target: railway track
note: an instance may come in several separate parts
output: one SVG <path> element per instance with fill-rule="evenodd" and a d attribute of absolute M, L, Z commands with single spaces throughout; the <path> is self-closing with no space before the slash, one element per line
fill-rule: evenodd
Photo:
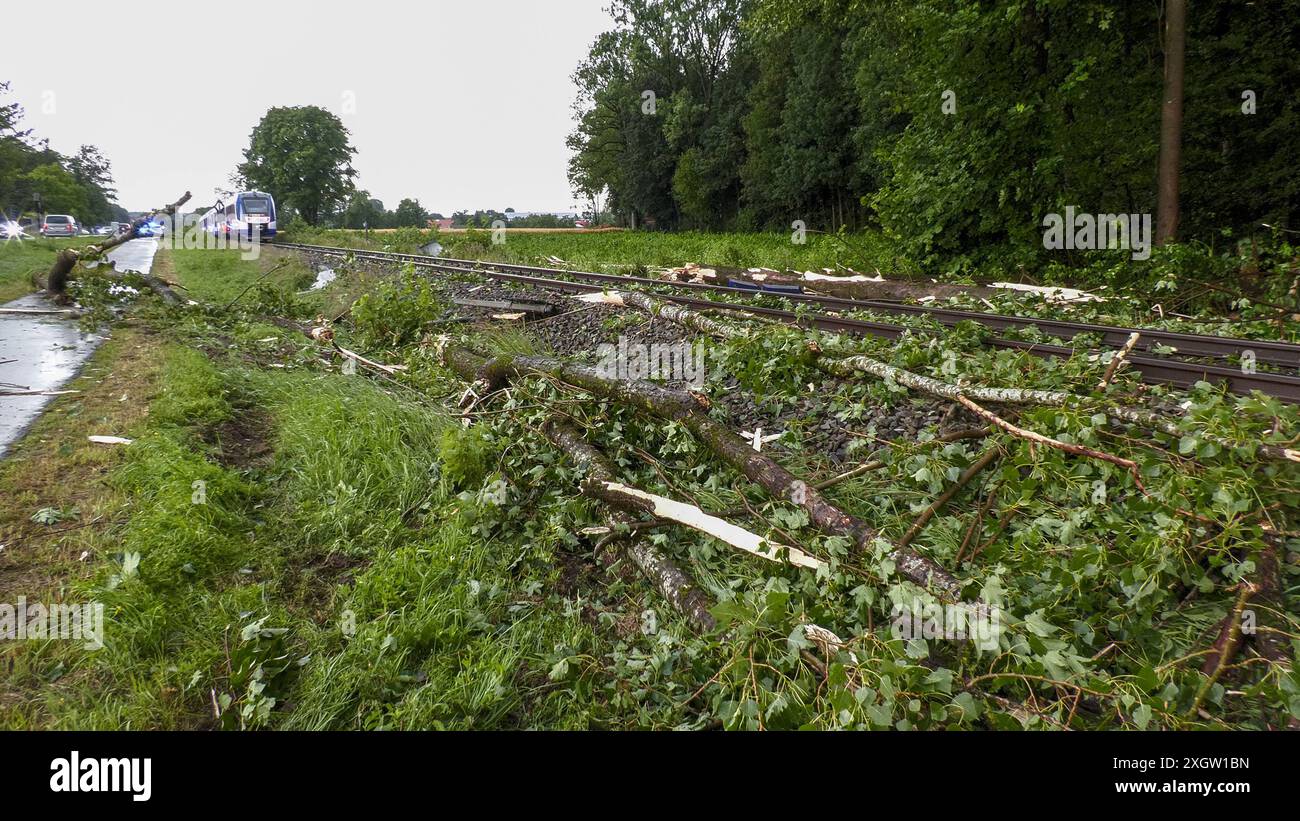
<path fill-rule="evenodd" d="M 1256 390 L 1292 404 L 1300 404 L 1300 344 L 1244 339 L 993 314 L 874 300 L 860 300 L 811 294 L 762 292 L 761 296 L 814 305 L 830 310 L 797 312 L 745 303 L 743 311 L 779 321 L 842 333 L 895 339 L 911 329 L 905 326 L 846 317 L 840 312 L 871 311 L 930 318 L 948 327 L 969 320 L 996 331 L 1034 327 L 1054 337 L 1069 339 L 1082 334 L 1096 335 L 1102 345 L 1118 348 L 1135 332 L 1142 334 L 1138 349 L 1126 359 L 1145 382 L 1187 388 L 1200 381 L 1226 385 L 1231 392 L 1244 395 Z M 625 288 L 636 287 L 667 300 L 701 309 L 721 307 L 717 301 L 681 293 L 723 293 L 752 299 L 759 295 L 751 290 L 716 284 L 672 282 L 640 277 L 510 264 L 292 243 L 277 243 L 277 247 L 388 263 L 405 262 L 420 268 L 447 273 L 468 273 L 497 280 L 574 293 L 596 292 L 614 286 Z M 1063 346 L 991 336 L 984 342 L 991 347 L 1024 351 L 1040 357 L 1071 357 L 1077 351 Z M 1250 354 L 1257 363 L 1290 370 L 1296 373 L 1248 372 L 1237 363 Z M 1160 347 L 1175 348 L 1178 356 L 1213 361 L 1213 365 L 1159 354 Z"/>

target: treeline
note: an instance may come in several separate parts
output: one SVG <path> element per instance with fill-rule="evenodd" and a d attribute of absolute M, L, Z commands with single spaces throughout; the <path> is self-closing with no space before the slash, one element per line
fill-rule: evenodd
<path fill-rule="evenodd" d="M 371 197 L 369 191 L 357 190 L 351 194 L 342 210 L 326 217 L 325 224 L 335 227 L 358 229 L 367 227 L 373 229 L 411 227 L 426 228 L 430 220 L 442 218 L 440 214 L 430 213 L 421 206 L 418 199 L 403 198 L 394 210 L 386 210 L 382 201 Z"/>
<path fill-rule="evenodd" d="M 24 214 L 69 214 L 86 226 L 128 219 L 126 210 L 117 204 L 110 163 L 94 146 L 82 145 L 75 155 L 64 155 L 50 148 L 47 140 L 33 139 L 31 129 L 21 128 L 25 110 L 16 102 L 2 102 L 10 90 L 9 82 L 0 82 L 0 209 L 5 217 L 15 219 Z"/>
<path fill-rule="evenodd" d="M 465 210 L 453 212 L 451 225 L 456 228 L 491 228 L 495 222 L 500 221 L 510 227 L 519 228 L 575 228 L 578 217 L 551 213 L 534 213 L 522 215 L 507 207 L 503 212 L 492 209 L 471 211 Z M 594 222 L 591 212 L 584 212 L 581 218 Z"/>
<path fill-rule="evenodd" d="M 599 36 L 574 75 L 581 92 L 569 174 L 576 191 L 589 198 L 603 194 L 622 224 L 656 228 L 789 229 L 794 219 L 820 230 L 879 228 L 917 262 L 951 265 L 1009 253 L 1027 258 L 1042 252 L 1042 219 L 1071 205 L 1089 213 L 1155 213 L 1164 61 L 1164 4 L 1106 0 L 947 0 L 613 0 L 611 30 Z M 1187 10 L 1180 239 L 1213 242 L 1269 224 L 1294 227 L 1300 212 L 1300 60 L 1300 0 L 1201 0 Z"/>

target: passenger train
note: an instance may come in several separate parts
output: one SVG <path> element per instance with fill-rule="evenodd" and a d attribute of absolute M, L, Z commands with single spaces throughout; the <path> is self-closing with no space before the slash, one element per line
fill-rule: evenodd
<path fill-rule="evenodd" d="M 214 236 L 221 236 L 234 239 L 249 238 L 256 232 L 263 240 L 273 239 L 277 231 L 275 202 L 271 194 L 258 191 L 246 191 L 233 194 L 227 199 L 220 201 L 200 219 L 204 231 Z"/>

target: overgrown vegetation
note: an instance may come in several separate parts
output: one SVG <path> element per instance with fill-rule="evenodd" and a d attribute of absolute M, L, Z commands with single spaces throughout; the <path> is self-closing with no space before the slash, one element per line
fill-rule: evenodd
<path fill-rule="evenodd" d="M 438 364 L 439 334 L 491 354 L 537 351 L 527 333 L 431 326 L 449 306 L 420 277 L 371 275 L 347 266 L 324 292 L 296 293 L 307 272 L 278 271 L 228 310 L 223 305 L 277 263 L 201 251 L 214 259 L 176 254 L 169 264 L 206 306 L 137 312 L 169 340 L 150 413 L 120 431 L 131 436 L 97 506 L 107 524 L 66 533 L 68 505 L 41 492 L 15 494 L 16 473 L 3 476 L 5 508 L 29 518 L 50 507 L 61 512 L 23 525 L 86 553 L 90 568 L 70 580 L 68 599 L 106 602 L 106 648 L 90 651 L 66 642 L 27 642 L 2 648 L 13 667 L 0 708 L 4 726 L 298 728 L 668 728 L 1263 727 L 1300 719 L 1300 685 L 1292 665 L 1248 653 L 1211 681 L 1200 667 L 1242 584 L 1257 575 L 1268 538 L 1280 538 L 1282 598 L 1257 601 L 1254 615 L 1293 659 L 1298 628 L 1293 604 L 1300 476 L 1293 465 L 1256 461 L 1258 442 L 1285 442 L 1298 421 L 1296 407 L 1204 388 L 1167 396 L 1182 407 L 1179 437 L 1138 437 L 1086 409 L 1025 408 L 1016 423 L 1135 460 L 1145 490 L 1124 469 L 1002 436 L 942 443 L 933 429 L 889 443 L 877 420 L 925 401 L 894 384 L 868 378 L 829 382 L 806 358 L 807 333 L 784 327 L 709 346 L 710 396 L 745 392 L 778 412 L 815 395 L 816 408 L 788 419 L 780 442 L 764 448 L 810 482 L 823 482 L 870 458 L 880 466 L 828 488 L 829 499 L 896 539 L 913 526 L 920 511 L 990 448 L 996 460 L 921 530 L 914 546 L 967 582 L 966 596 L 1001 603 L 1004 630 L 993 647 L 891 633 L 898 609 L 931 601 L 877 553 L 850 560 L 843 539 L 814 530 L 804 509 L 766 497 L 681 427 L 547 379 L 516 379 L 508 393 L 481 397 L 465 426 L 454 407 L 466 384 Z M 743 555 L 691 530 L 660 526 L 639 531 L 692 574 L 717 605 L 718 632 L 696 635 L 592 528 L 606 524 L 608 511 L 577 493 L 578 474 L 538 431 L 556 407 L 607 451 L 626 483 L 724 512 L 760 534 L 828 559 L 826 572 L 786 568 Z M 813 335 L 828 353 L 863 352 L 948 381 L 1091 391 L 1103 364 L 1082 356 L 1060 363 L 984 348 L 969 327 L 937 336 L 919 328 L 897 343 Z M 378 379 L 321 363 L 326 351 L 273 317 L 303 316 L 358 288 L 367 295 L 334 330 L 346 346 L 408 370 Z M 814 442 L 823 420 L 852 434 L 847 464 L 836 463 Z M 813 622 L 845 639 L 842 647 L 818 645 L 804 631 Z M 1134 379 L 1122 373 L 1108 395 L 1131 395 Z M 6 549 L 29 551 L 27 536 Z"/>
<path fill-rule="evenodd" d="M 570 181 L 589 197 L 604 197 L 623 225 L 724 230 L 787 229 L 795 219 L 823 229 L 877 227 L 904 256 L 933 272 L 988 266 L 1037 269 L 1052 257 L 1041 245 L 1043 217 L 1072 205 L 1088 213 L 1154 213 L 1164 60 L 1165 5 L 1108 1 L 1079 5 L 1061 1 L 931 3 L 842 0 L 620 0 L 611 6 L 612 23 L 576 69 L 578 124 L 571 138 Z M 1189 4 L 1180 237 L 1210 243 L 1261 233 L 1260 223 L 1296 227 L 1294 151 L 1297 67 L 1288 57 L 1296 38 L 1297 2 L 1218 1 Z M 1087 262 L 1083 253 L 1061 253 L 1071 266 Z"/>

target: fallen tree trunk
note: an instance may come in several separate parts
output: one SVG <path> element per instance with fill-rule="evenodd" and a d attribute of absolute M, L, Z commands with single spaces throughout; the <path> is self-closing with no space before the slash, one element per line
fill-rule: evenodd
<path fill-rule="evenodd" d="M 137 229 L 159 215 L 173 216 L 191 197 L 191 193 L 187 191 L 180 199 L 169 205 L 134 220 L 126 231 L 101 244 L 90 245 L 81 250 L 67 249 L 60 251 L 46 278 L 46 289 L 60 299 L 66 299 L 66 286 L 77 263 L 82 260 L 88 260 L 100 257 L 106 252 L 132 239 Z M 164 296 L 146 277 L 146 283 L 169 303 L 171 298 Z M 180 301 L 173 291 L 170 297 Z"/>
<path fill-rule="evenodd" d="M 952 285 L 948 284 L 893 281 L 873 281 L 843 282 L 832 279 L 807 281 L 790 278 L 788 284 L 801 284 L 805 290 L 842 298 L 876 300 L 911 300 L 923 301 L 928 298 L 944 299 L 962 295 L 985 298 L 1007 293 L 1004 289 L 973 285 Z M 787 284 L 785 279 L 770 277 L 770 281 Z"/>
<path fill-rule="evenodd" d="M 1063 392 L 1013 388 L 984 387 L 967 385 L 955 385 L 896 367 L 870 357 L 860 355 L 846 358 L 825 357 L 818 347 L 810 343 L 810 347 L 815 357 L 814 363 L 819 369 L 836 376 L 851 377 L 861 372 L 940 398 L 956 401 L 962 396 L 982 402 L 1001 404 L 1022 404 L 1045 405 L 1064 404 L 1070 396 Z"/>
<path fill-rule="evenodd" d="M 1076 407 L 1084 401 L 1084 397 L 1061 391 L 955 385 L 896 367 L 864 355 L 840 358 L 826 356 L 815 343 L 809 343 L 815 366 L 826 373 L 843 378 L 851 378 L 862 372 L 936 397 L 957 401 L 959 396 L 979 402 L 999 404 L 1031 404 L 1049 407 Z M 728 339 L 743 337 L 743 332 L 684 307 L 673 305 L 640 292 L 616 292 L 606 292 L 600 301 L 612 304 L 634 306 L 702 333 Z M 1109 406 L 1102 411 L 1111 418 L 1154 430 L 1180 439 L 1185 434 L 1175 422 L 1151 411 L 1120 406 Z M 1300 450 L 1262 442 L 1257 445 L 1256 454 L 1266 459 L 1300 463 Z M 1236 444 L 1220 437 L 1202 433 L 1203 438 L 1225 448 L 1234 448 Z M 1117 369 L 1126 352 L 1121 350 L 1111 362 Z M 1109 369 L 1106 378 L 1112 378 L 1115 372 Z"/>
<path fill-rule="evenodd" d="M 570 456 L 582 455 L 588 475 L 582 482 L 582 492 L 624 511 L 646 513 L 662 520 L 676 522 L 769 561 L 786 561 L 801 568 L 819 569 L 827 563 L 808 555 L 800 549 L 770 542 L 744 528 L 702 511 L 698 507 L 624 485 L 615 478 L 614 472 L 596 449 L 590 446 L 575 429 L 552 419 L 542 428 L 550 442 Z"/>
<path fill-rule="evenodd" d="M 135 272 L 144 282 L 146 286 L 162 299 L 164 303 L 170 306 L 180 305 L 185 303 L 185 299 L 180 296 L 165 282 L 151 274 L 140 272 Z"/>
<path fill-rule="evenodd" d="M 656 547 L 645 540 L 633 535 L 623 542 L 623 549 L 636 567 L 652 584 L 659 593 L 700 632 L 709 632 L 717 625 L 710 611 L 710 602 L 707 596 L 690 577 Z M 616 481 L 614 470 L 602 454 L 583 439 L 574 429 L 551 420 L 544 427 L 544 433 L 555 446 L 570 457 L 585 476 L 584 484 L 588 481 L 612 483 Z M 632 518 L 617 510 L 612 514 L 616 524 L 632 524 Z"/>
<path fill-rule="evenodd" d="M 503 355 L 490 360 L 461 347 L 445 347 L 439 352 L 443 363 L 467 380 L 499 380 L 506 377 L 548 375 L 588 391 L 683 425 L 724 461 L 767 490 L 773 497 L 789 501 L 807 510 L 812 524 L 826 533 L 850 538 L 855 556 L 869 554 L 880 534 L 863 520 L 846 513 L 827 501 L 816 489 L 802 481 L 767 456 L 753 450 L 752 445 L 706 414 L 707 400 L 699 395 L 672 390 L 648 381 L 623 381 L 607 378 L 595 368 L 539 356 Z M 961 585 L 951 574 L 928 559 L 907 548 L 892 546 L 888 555 L 902 576 L 924 587 L 932 587 L 947 597 L 956 598 Z"/>

